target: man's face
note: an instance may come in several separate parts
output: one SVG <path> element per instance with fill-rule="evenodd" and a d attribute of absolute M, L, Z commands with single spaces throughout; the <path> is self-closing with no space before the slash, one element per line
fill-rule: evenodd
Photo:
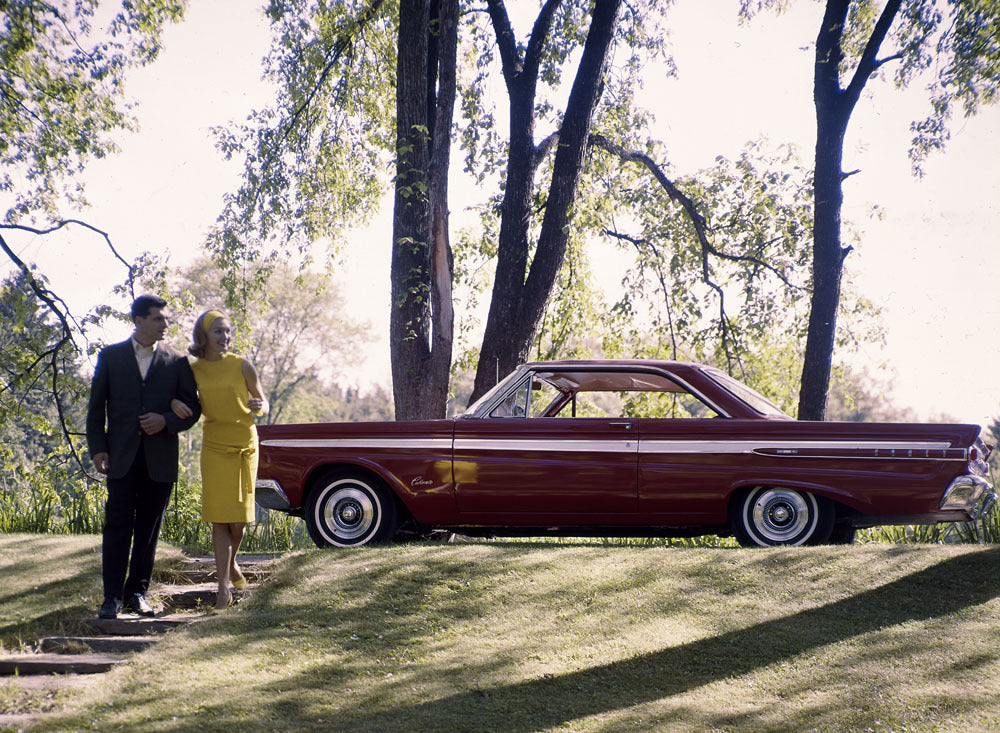
<path fill-rule="evenodd" d="M 138 316 L 134 318 L 136 340 L 143 344 L 148 346 L 155 342 L 163 339 L 169 322 L 166 313 L 160 308 L 152 307 L 146 317 Z"/>

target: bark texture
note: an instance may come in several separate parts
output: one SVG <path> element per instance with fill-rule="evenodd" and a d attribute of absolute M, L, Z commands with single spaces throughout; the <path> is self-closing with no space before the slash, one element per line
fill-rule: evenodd
<path fill-rule="evenodd" d="M 529 229 L 534 178 L 543 148 L 534 147 L 534 107 L 540 60 L 551 30 L 553 17 L 559 0 L 548 0 L 542 6 L 523 57 L 519 54 L 504 5 L 500 0 L 489 0 L 488 6 L 497 41 L 510 103 L 509 157 L 499 237 L 496 276 L 471 400 L 479 397 L 526 358 L 565 255 L 571 211 L 583 165 L 593 113 L 600 96 L 603 75 L 621 7 L 621 0 L 597 0 L 580 62 L 559 133 L 544 215 L 533 259 L 529 257 Z"/>
<path fill-rule="evenodd" d="M 397 420 L 441 418 L 445 416 L 453 338 L 452 283 L 452 257 L 448 231 L 447 179 L 450 148 L 450 134 L 455 96 L 455 71 L 457 0 L 401 0 L 400 5 L 396 88 L 397 132 L 397 162 L 393 222 L 393 246 L 390 273 L 391 283 L 390 344 L 395 414 Z"/>
<path fill-rule="evenodd" d="M 842 167 L 844 139 L 851 116 L 865 84 L 883 62 L 877 60 L 878 51 L 899 9 L 901 0 L 887 2 L 870 36 L 850 82 L 845 89 L 840 86 L 840 66 L 843 60 L 844 29 L 850 0 L 828 0 L 817 40 L 814 73 L 814 98 L 817 122 L 817 138 L 815 151 L 813 273 L 813 289 L 799 400 L 798 418 L 805 420 L 822 420 L 825 416 L 834 347 L 844 259 L 851 249 L 842 246 L 841 233 L 842 184 L 845 177 Z"/>

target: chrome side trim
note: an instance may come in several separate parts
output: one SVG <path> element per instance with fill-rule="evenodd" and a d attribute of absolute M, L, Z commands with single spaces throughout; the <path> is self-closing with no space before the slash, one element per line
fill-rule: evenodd
<path fill-rule="evenodd" d="M 258 478 L 255 483 L 255 503 L 265 509 L 273 509 L 281 511 L 289 511 L 291 507 L 290 501 L 278 482 L 271 479 L 260 479 Z"/>
<path fill-rule="evenodd" d="M 771 450 L 775 454 L 764 454 L 770 457 L 818 457 L 816 456 L 799 456 L 797 450 L 866 450 L 879 451 L 884 450 L 900 452 L 911 451 L 945 450 L 950 447 L 947 441 L 906 442 L 900 441 L 863 441 L 795 440 L 676 440 L 644 439 L 640 438 L 640 453 L 715 453 L 748 454 Z M 925 458 L 925 456 L 901 456 L 871 456 L 880 458 L 897 457 Z M 940 456 L 934 460 L 943 460 Z"/>
<path fill-rule="evenodd" d="M 906 442 L 902 441 L 750 440 L 685 440 L 637 439 L 633 436 L 628 439 L 621 439 L 469 438 L 455 438 L 454 450 L 539 451 L 566 452 L 637 452 L 641 454 L 755 454 L 775 458 L 812 458 L 934 460 L 965 460 L 964 456 L 927 455 L 927 451 L 945 451 L 950 448 L 947 441 Z M 452 447 L 452 438 L 390 438 L 292 439 L 271 439 L 261 441 L 261 445 L 274 448 L 385 449 L 450 451 Z M 872 451 L 874 455 L 802 453 L 798 451 L 823 451 L 828 450 L 853 451 Z M 878 455 L 882 451 L 887 451 L 887 455 Z"/>
<path fill-rule="evenodd" d="M 393 438 L 352 438 L 330 439 L 321 438 L 309 439 L 272 439 L 259 441 L 261 446 L 280 448 L 337 448 L 352 449 L 363 448 L 386 449 L 418 449 L 451 450 L 452 438 Z"/>
<path fill-rule="evenodd" d="M 503 451 L 546 452 L 606 452 L 637 453 L 640 442 L 634 439 L 628 440 L 553 439 L 469 439 L 455 438 L 455 451 L 484 451 L 488 450 Z"/>

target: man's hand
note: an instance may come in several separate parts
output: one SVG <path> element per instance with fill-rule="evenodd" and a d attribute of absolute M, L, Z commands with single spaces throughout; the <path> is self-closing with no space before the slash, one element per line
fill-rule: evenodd
<path fill-rule="evenodd" d="M 162 414 L 150 412 L 139 415 L 139 421 L 141 429 L 148 435 L 153 435 L 163 430 L 166 426 L 166 421 Z"/>
<path fill-rule="evenodd" d="M 107 474 L 109 469 L 109 453 L 103 452 L 92 456 L 92 461 L 97 471 L 102 474 Z"/>
<path fill-rule="evenodd" d="M 172 399 L 170 404 L 172 412 L 180 419 L 185 419 L 191 417 L 193 413 L 189 406 L 181 400 L 175 398 Z"/>

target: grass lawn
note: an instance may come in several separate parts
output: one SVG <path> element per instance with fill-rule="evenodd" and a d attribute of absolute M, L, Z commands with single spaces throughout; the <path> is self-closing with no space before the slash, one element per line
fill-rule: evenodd
<path fill-rule="evenodd" d="M 106 676 L 106 683 L 71 696 L 37 725 L 38 730 L 266 731 L 283 730 L 389 731 L 617 731 L 621 730 L 738 731 L 1000 731 L 1000 546 L 902 546 L 880 545 L 762 550 L 605 546 L 586 544 L 476 543 L 301 552 L 287 556 L 270 582 L 234 611 L 179 631 Z M 100 557 L 93 538 L 19 537 L 12 541 L 0 535 L 0 629 L 25 628 L 32 618 L 44 626 L 50 607 L 16 599 L 17 611 L 7 610 L 19 587 L 44 598 L 50 590 L 31 592 L 29 576 L 45 571 L 61 597 L 90 593 L 67 606 L 92 615 Z"/>

